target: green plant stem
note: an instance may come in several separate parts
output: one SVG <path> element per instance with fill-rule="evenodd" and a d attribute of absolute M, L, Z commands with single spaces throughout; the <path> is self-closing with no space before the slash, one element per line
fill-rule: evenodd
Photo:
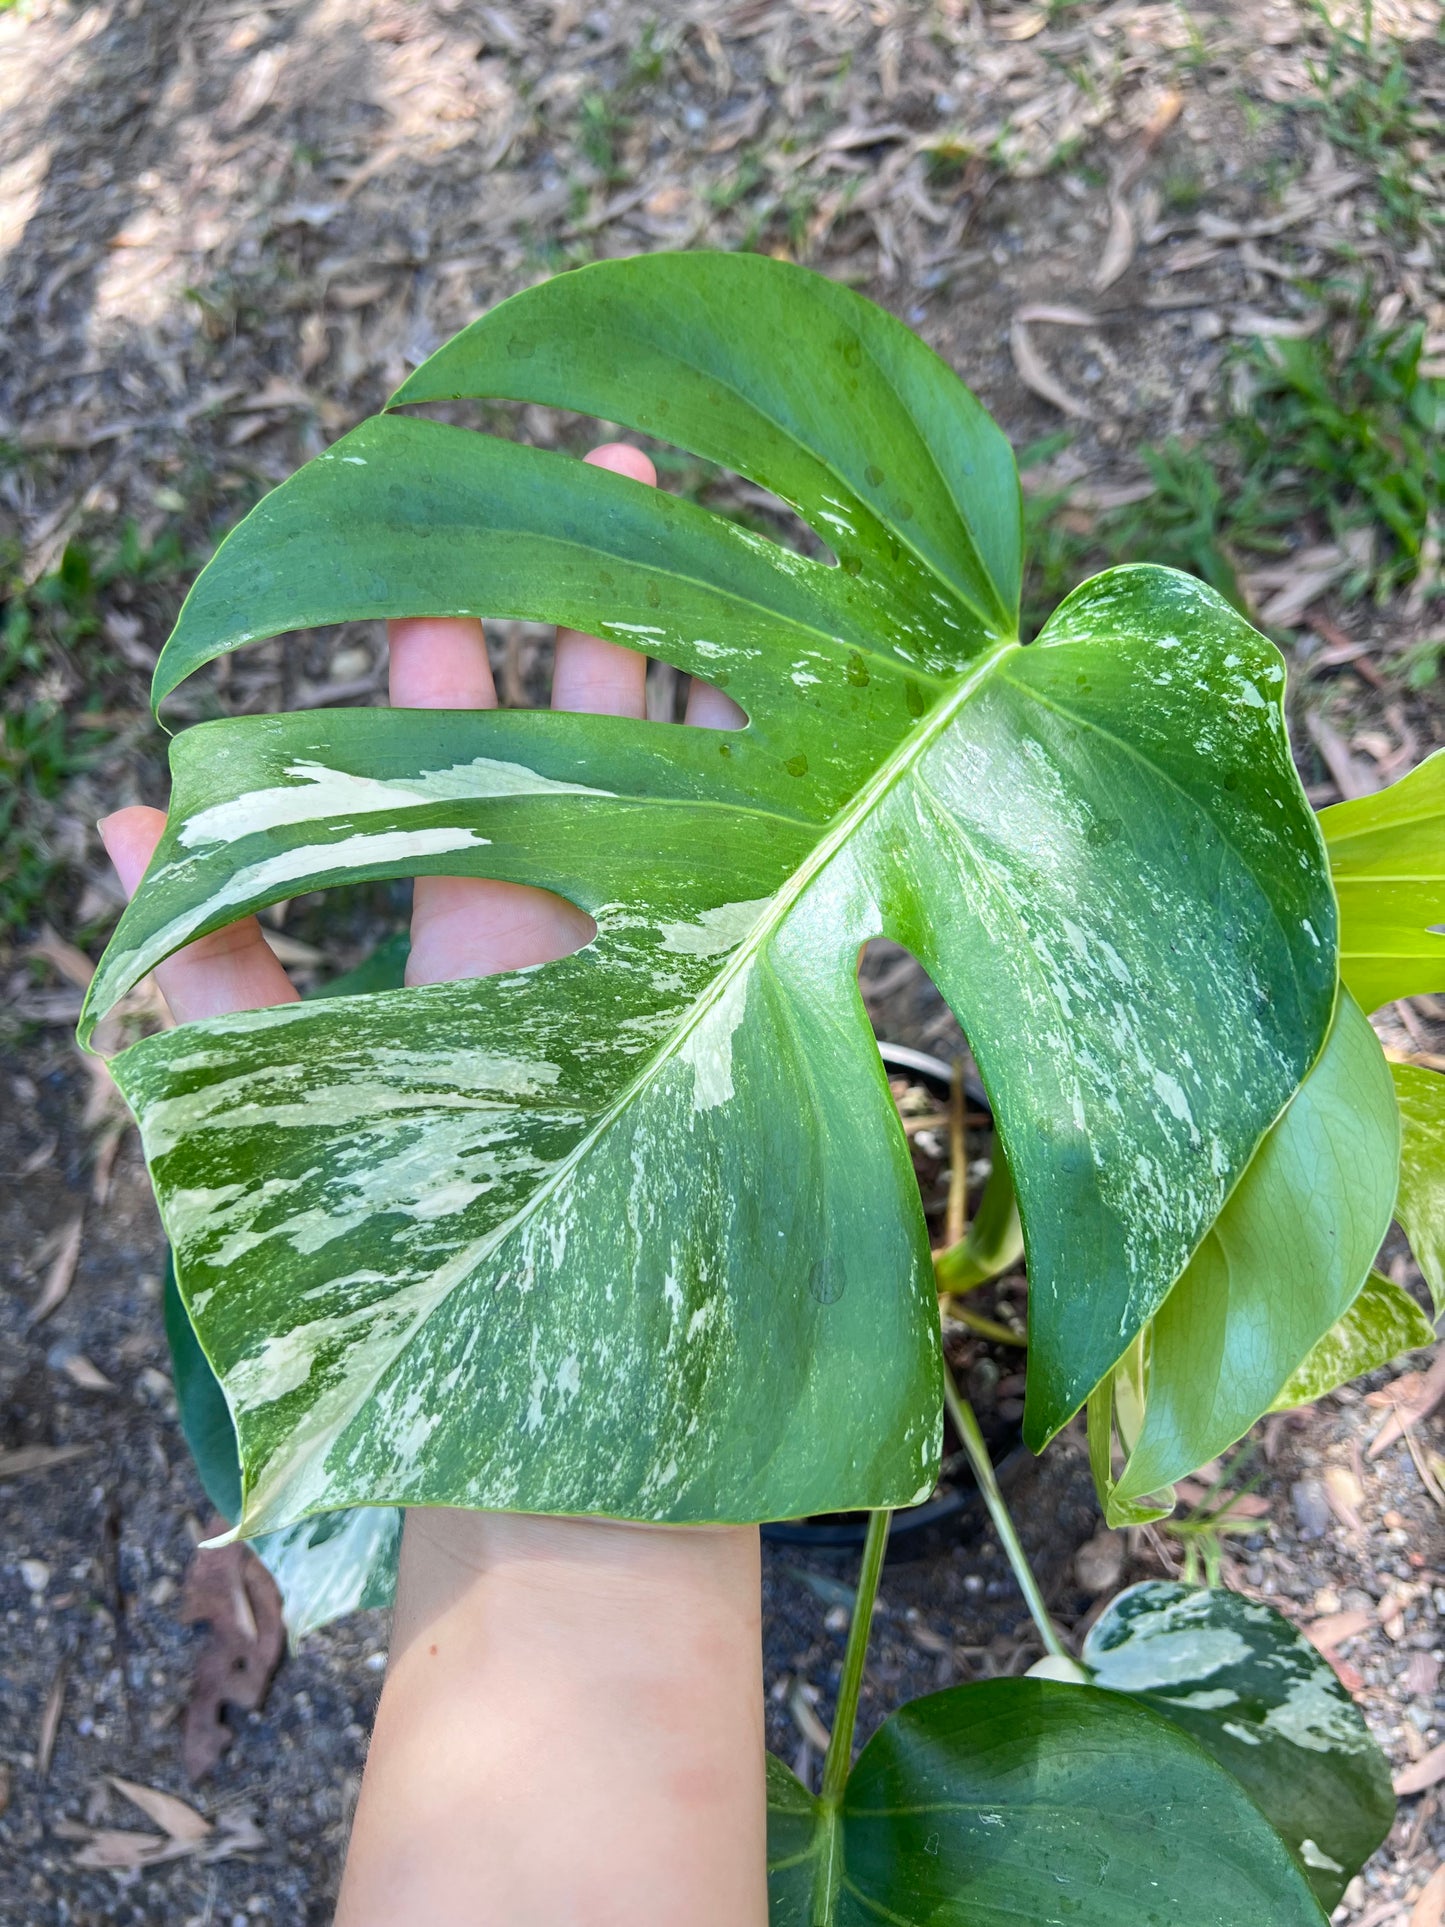
<path fill-rule="evenodd" d="M 997 1343 L 1009 1345 L 1021 1349 L 1027 1349 L 1027 1340 L 1025 1336 L 1000 1322 L 950 1301 L 947 1307 L 947 1315 L 970 1330 Z"/>
<path fill-rule="evenodd" d="M 961 1395 L 946 1361 L 943 1365 L 943 1384 L 945 1404 L 967 1454 L 991 1518 L 1046 1651 L 1057 1657 L 1071 1658 L 1054 1627 L 1014 1527 L 996 1479 L 988 1451 L 972 1407 Z"/>
<path fill-rule="evenodd" d="M 891 1520 L 890 1510 L 870 1512 L 861 1570 L 839 1686 L 834 1720 L 823 1768 L 821 1798 L 825 1805 L 838 1806 L 851 1768 L 852 1742 L 876 1596 Z"/>

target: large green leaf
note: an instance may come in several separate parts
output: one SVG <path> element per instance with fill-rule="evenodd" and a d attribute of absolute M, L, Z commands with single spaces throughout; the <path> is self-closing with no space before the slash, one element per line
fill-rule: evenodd
<path fill-rule="evenodd" d="M 1123 1523 L 1121 1508 L 1189 1473 L 1238 1439 L 1273 1403 L 1304 1357 L 1346 1313 L 1369 1274 L 1394 1209 L 1399 1163 L 1399 1121 L 1390 1074 L 1374 1031 L 1347 992 L 1342 991 L 1326 1050 L 1276 1124 L 1153 1322 L 1147 1339 L 1144 1420 L 1110 1501 L 1114 1523 Z"/>
<path fill-rule="evenodd" d="M 1132 1587 L 1115 1597 L 1087 1637 L 1083 1657 L 1098 1686 L 1139 1698 L 1190 1735 L 1242 1784 L 1300 1861 L 1324 1908 L 1333 1908 L 1349 1880 L 1382 1841 L 1394 1816 L 1394 1801 L 1387 1762 L 1330 1665 L 1277 1612 L 1224 1590 L 1193 1590 L 1184 1585 L 1152 1582 Z"/>
<path fill-rule="evenodd" d="M 1432 1324 L 1410 1294 L 1383 1274 L 1373 1271 L 1343 1317 L 1315 1344 L 1275 1398 L 1270 1410 L 1286 1411 L 1311 1402 L 1408 1351 L 1432 1344 L 1436 1335 Z"/>
<path fill-rule="evenodd" d="M 1445 988 L 1445 846 L 1445 750 L 1439 750 L 1384 792 L 1336 804 L 1319 815 L 1340 904 L 1340 975 L 1367 1012 L 1394 999 Z"/>
<path fill-rule="evenodd" d="M 1141 1705 L 1092 1687 L 1033 1680 L 1001 1680 L 931 1695 L 906 1705 L 865 1746 L 836 1809 L 814 1799 L 778 1761 L 769 1760 L 770 1927 L 1018 1927 L 1021 1922 L 1082 1927 L 1318 1927 L 1324 1917 L 1291 1854 L 1238 1783 L 1175 1725 Z"/>
<path fill-rule="evenodd" d="M 931 1483 L 940 1442 L 937 1311 L 915 1181 L 855 984 L 858 945 L 886 933 L 919 956 L 969 1032 L 1017 1188 L 1032 1281 L 1028 1437 L 1042 1445 L 1157 1308 L 1322 1045 L 1335 992 L 1334 907 L 1317 832 L 1288 755 L 1277 652 L 1197 581 L 1152 567 L 1116 571 L 1079 589 L 1028 649 L 1006 638 L 1016 594 L 1016 501 L 1004 444 L 963 388 L 898 323 L 809 275 L 740 257 L 663 258 L 591 268 L 508 305 L 507 389 L 636 421 L 677 392 L 668 356 L 626 351 L 627 332 L 703 287 L 719 325 L 686 332 L 708 385 L 668 431 L 775 486 L 830 537 L 843 566 L 806 560 L 687 503 L 569 459 L 400 415 L 369 421 L 266 499 L 228 539 L 193 590 L 157 670 L 157 691 L 247 637 L 367 615 L 456 612 L 553 620 L 623 640 L 730 689 L 750 718 L 738 733 L 561 714 L 348 711 L 207 723 L 176 739 L 167 835 L 94 980 L 87 1023 L 169 950 L 267 901 L 344 880 L 417 873 L 492 875 L 556 889 L 592 914 L 599 936 L 576 956 L 534 971 L 191 1024 L 131 1047 L 114 1068 L 138 1116 L 192 1319 L 225 1390 L 240 1438 L 248 1533 L 358 1501 L 453 1503 L 666 1518 L 750 1517 L 910 1501 Z M 791 348 L 746 332 L 766 286 Z"/>
<path fill-rule="evenodd" d="M 1400 1179 L 1396 1213 L 1430 1289 L 1437 1313 L 1445 1310 L 1445 1077 L 1424 1067 L 1396 1063 L 1391 1066 L 1401 1119 Z"/>

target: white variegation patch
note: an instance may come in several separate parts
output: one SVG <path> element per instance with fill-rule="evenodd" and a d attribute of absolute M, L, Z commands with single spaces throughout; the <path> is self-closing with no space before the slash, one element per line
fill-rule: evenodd
<path fill-rule="evenodd" d="M 760 898 L 719 905 L 705 911 L 694 921 L 662 923 L 656 925 L 663 949 L 679 954 L 710 958 L 733 949 L 744 940 L 772 904 L 773 898 Z"/>
<path fill-rule="evenodd" d="M 299 760 L 285 768 L 291 783 L 257 790 L 195 812 L 182 826 L 178 840 L 185 849 L 199 849 L 237 842 L 247 837 L 285 827 L 363 815 L 413 810 L 442 801 L 548 795 L 611 796 L 612 792 L 549 777 L 523 764 L 485 757 L 443 768 L 383 780 L 334 769 L 314 761 Z"/>
<path fill-rule="evenodd" d="M 489 845 L 490 840 L 466 826 L 438 825 L 420 829 L 359 833 L 323 845 L 303 844 L 249 864 L 231 873 L 222 884 L 154 932 L 132 950 L 119 951 L 105 962 L 119 975 L 138 976 L 188 941 L 210 918 L 219 918 L 226 910 L 249 901 L 268 901 L 285 894 L 285 886 L 300 878 L 320 872 L 357 870 L 419 860 L 447 853 Z"/>

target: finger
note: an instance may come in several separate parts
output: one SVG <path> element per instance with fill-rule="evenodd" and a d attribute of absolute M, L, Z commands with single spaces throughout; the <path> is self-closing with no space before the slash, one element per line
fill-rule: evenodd
<path fill-rule="evenodd" d="M 689 690 L 685 713 L 685 723 L 695 726 L 718 729 L 739 729 L 745 726 L 747 719 L 745 712 L 735 701 L 713 685 L 694 678 Z"/>
<path fill-rule="evenodd" d="M 645 716 L 646 657 L 639 652 L 567 629 L 558 629 L 551 704 L 553 709 L 637 717 Z M 655 466 L 644 453 L 626 444 L 611 443 L 592 450 L 585 461 L 649 486 L 656 486 Z"/>
<path fill-rule="evenodd" d="M 155 976 L 173 1016 L 181 1023 L 297 1001 L 298 994 L 265 940 L 256 917 L 248 917 L 197 940 L 155 967 Z M 99 834 L 128 897 L 133 893 L 147 867 L 166 825 L 164 811 L 135 805 L 112 814 L 98 823 Z"/>
<path fill-rule="evenodd" d="M 392 620 L 387 626 L 390 655 L 390 700 L 393 707 L 480 709 L 496 708 L 496 694 L 481 622 L 473 618 L 422 617 Z"/>
<path fill-rule="evenodd" d="M 419 876 L 414 883 L 411 946 L 405 977 L 410 985 L 450 981 L 548 962 L 572 953 L 595 935 L 593 920 L 568 902 L 546 891 L 499 880 Z M 473 618 L 422 618 L 398 619 L 389 624 L 391 702 L 395 707 L 493 709 L 497 700 L 481 624 Z"/>

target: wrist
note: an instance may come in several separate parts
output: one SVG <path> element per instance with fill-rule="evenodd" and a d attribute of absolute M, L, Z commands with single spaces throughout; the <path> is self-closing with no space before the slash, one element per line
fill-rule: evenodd
<path fill-rule="evenodd" d="M 759 1621 L 759 1535 L 756 1526 L 666 1526 L 589 1517 L 561 1517 L 442 1508 L 412 1508 L 407 1512 L 393 1653 L 395 1659 L 420 1631 L 473 1601 L 490 1600 L 492 1616 L 528 1615 L 538 1634 L 553 1623 L 566 1633 L 575 1619 L 584 1619 L 589 1643 L 617 1625 L 634 1637 L 643 1625 L 659 1632 L 701 1613 Z"/>

